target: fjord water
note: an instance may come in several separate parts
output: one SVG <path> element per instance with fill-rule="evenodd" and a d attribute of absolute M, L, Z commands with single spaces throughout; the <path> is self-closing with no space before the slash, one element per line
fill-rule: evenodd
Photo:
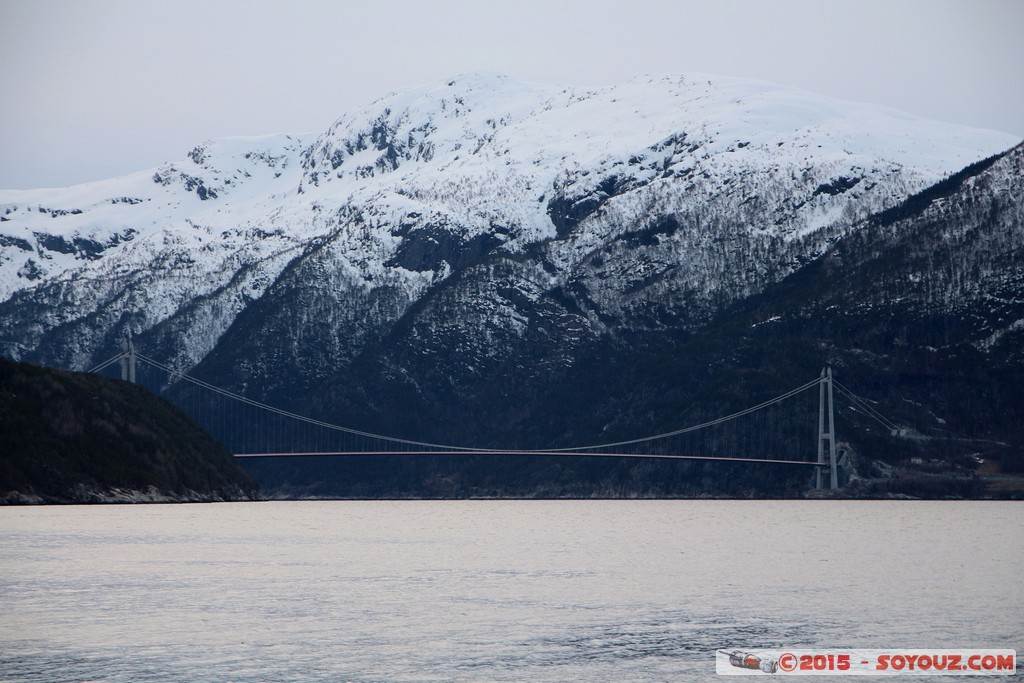
<path fill-rule="evenodd" d="M 280 502 L 188 505 L 11 507 L 0 510 L 0 681 L 699 681 L 713 679 L 715 648 L 976 647 L 1024 649 L 1024 510 L 1019 503 L 876 501 L 687 501 Z"/>

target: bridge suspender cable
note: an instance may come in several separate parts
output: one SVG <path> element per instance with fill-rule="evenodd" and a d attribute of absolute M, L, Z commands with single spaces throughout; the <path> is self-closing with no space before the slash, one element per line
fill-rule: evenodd
<path fill-rule="evenodd" d="M 816 379 L 772 399 L 751 407 L 710 421 L 673 431 L 646 437 L 623 441 L 595 445 L 549 449 L 542 449 L 542 452 L 553 453 L 567 453 L 605 448 L 611 448 L 638 444 L 671 437 L 711 427 L 743 416 L 783 401 L 806 390 L 819 384 L 820 380 Z"/>
<path fill-rule="evenodd" d="M 173 377 L 233 400 L 238 405 L 244 404 L 273 415 L 280 416 L 306 425 L 305 438 L 309 440 L 311 426 L 389 444 L 382 450 L 367 448 L 357 450 L 340 448 L 329 453 L 317 443 L 314 450 L 282 452 L 236 453 L 236 457 L 396 455 L 492 455 L 645 458 L 687 460 L 705 460 L 802 465 L 830 469 L 831 489 L 837 488 L 835 441 L 835 427 L 832 415 L 832 387 L 849 399 L 854 409 L 864 413 L 891 432 L 898 426 L 867 402 L 833 379 L 831 369 L 826 368 L 819 377 L 766 401 L 731 414 L 684 428 L 640 438 L 580 446 L 542 449 L 500 449 L 459 446 L 407 439 L 350 428 L 305 416 L 257 401 L 199 379 L 137 352 L 128 338 L 122 352 L 94 367 L 90 372 L 98 372 L 118 361 L 122 362 L 122 379 L 134 380 L 135 360 L 140 361 Z M 770 419 L 772 408 L 791 398 L 817 386 L 819 390 L 818 458 L 816 462 L 777 458 L 759 458 L 723 455 L 684 455 L 663 451 L 679 448 L 651 447 L 654 452 L 640 453 L 635 446 L 697 432 L 705 434 L 711 428 L 765 409 Z M 229 418 L 219 411 L 220 427 L 224 428 Z M 826 441 L 830 455 L 825 459 L 821 453 Z M 823 488 L 822 470 L 818 470 L 818 488 Z M 394 445 L 406 447 L 399 450 Z"/>
<path fill-rule="evenodd" d="M 443 454 L 482 455 L 546 455 L 672 459 L 685 460 L 710 460 L 804 465 L 820 467 L 830 465 L 834 468 L 834 454 L 828 463 L 797 460 L 727 456 L 706 456 L 653 453 L 622 452 L 622 447 L 648 443 L 710 428 L 758 411 L 769 408 L 824 382 L 832 382 L 831 373 L 822 372 L 822 376 L 764 402 L 719 418 L 681 429 L 641 438 L 583 446 L 543 449 L 499 449 L 458 446 L 406 439 L 354 429 L 311 418 L 250 399 L 177 370 L 135 351 L 130 342 L 126 342 L 126 350 L 95 367 L 92 371 L 99 371 L 120 360 L 127 358 L 130 366 L 129 375 L 133 380 L 135 358 L 172 376 L 246 405 L 302 423 L 382 442 L 429 450 L 375 450 L 325 452 L 321 450 L 305 452 L 259 453 L 236 453 L 236 457 L 261 457 L 308 455 L 324 455 L 347 456 L 385 454 L 406 455 Z M 862 399 L 844 387 L 839 387 L 840 392 L 851 400 L 855 407 L 859 408 L 888 429 L 894 429 L 895 425 Z M 830 430 L 828 438 L 835 439 Z M 832 489 L 836 486 L 833 475 Z"/>
<path fill-rule="evenodd" d="M 246 404 L 286 417 L 328 429 L 344 432 L 349 434 L 412 446 L 459 451 L 472 451 L 489 450 L 475 448 L 445 445 L 398 438 L 354 429 L 319 420 L 274 407 L 264 403 L 250 399 L 225 389 L 216 386 L 169 367 L 142 354 L 137 354 L 137 358 L 150 365 L 189 382 Z"/>
<path fill-rule="evenodd" d="M 353 429 L 304 416 L 259 402 L 214 385 L 172 368 L 143 354 L 136 352 L 137 359 L 180 379 L 235 400 L 278 415 L 339 432 L 392 443 L 431 449 L 436 453 L 524 454 L 537 455 L 553 454 L 574 455 L 620 455 L 630 457 L 630 454 L 601 453 L 596 451 L 634 445 L 672 437 L 708 428 L 743 416 L 780 402 L 818 385 L 821 379 L 815 379 L 769 400 L 748 408 L 707 422 L 672 431 L 642 438 L 584 446 L 526 450 L 485 448 L 450 445 L 406 439 Z M 97 367 L 102 368 L 119 359 L 120 354 Z M 730 458 L 720 457 L 698 458 L 724 460 Z M 799 461 L 779 461 L 780 462 L 803 463 Z M 764 463 L 764 459 L 749 459 Z M 683 459 L 699 459 L 694 456 Z M 347 454 L 338 451 L 338 455 Z"/>
<path fill-rule="evenodd" d="M 864 399 L 856 395 L 837 381 L 833 379 L 834 384 L 841 394 L 847 397 L 851 402 L 855 408 L 860 408 L 869 416 L 891 432 L 897 430 L 897 425 L 875 409 Z"/>

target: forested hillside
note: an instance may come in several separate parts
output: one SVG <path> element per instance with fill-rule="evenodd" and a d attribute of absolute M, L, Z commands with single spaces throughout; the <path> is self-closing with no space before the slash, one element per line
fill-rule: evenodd
<path fill-rule="evenodd" d="M 67 372 L 0 360 L 0 496 L 4 502 L 75 502 L 197 501 L 251 499 L 257 488 L 226 449 L 196 425 L 180 410 L 141 387 L 88 374 Z"/>

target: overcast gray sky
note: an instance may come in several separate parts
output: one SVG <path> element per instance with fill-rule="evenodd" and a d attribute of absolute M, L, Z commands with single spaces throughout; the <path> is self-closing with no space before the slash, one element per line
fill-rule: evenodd
<path fill-rule="evenodd" d="M 526 81 L 592 86 L 614 84 L 644 73 L 700 72 L 770 80 L 842 98 L 888 105 L 931 118 L 1005 131 L 1024 138 L 1024 0 L 720 0 L 701 2 L 678 0 L 337 0 L 173 0 L 0 0 L 0 188 L 59 186 L 114 176 L 183 158 L 194 145 L 215 137 L 324 130 L 345 111 L 393 91 L 477 70 L 497 70 Z"/>

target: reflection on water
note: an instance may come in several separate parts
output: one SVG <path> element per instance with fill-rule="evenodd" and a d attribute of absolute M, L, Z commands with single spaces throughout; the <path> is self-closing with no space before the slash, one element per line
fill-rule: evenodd
<path fill-rule="evenodd" d="M 1023 649 L 1024 584 L 1019 580 L 1024 522 L 1020 504 L 802 501 L 471 501 L 463 502 L 318 502 L 156 506 L 0 508 L 0 681 L 478 681 L 707 680 L 713 676 L 716 648 L 829 647 L 994 647 Z"/>

